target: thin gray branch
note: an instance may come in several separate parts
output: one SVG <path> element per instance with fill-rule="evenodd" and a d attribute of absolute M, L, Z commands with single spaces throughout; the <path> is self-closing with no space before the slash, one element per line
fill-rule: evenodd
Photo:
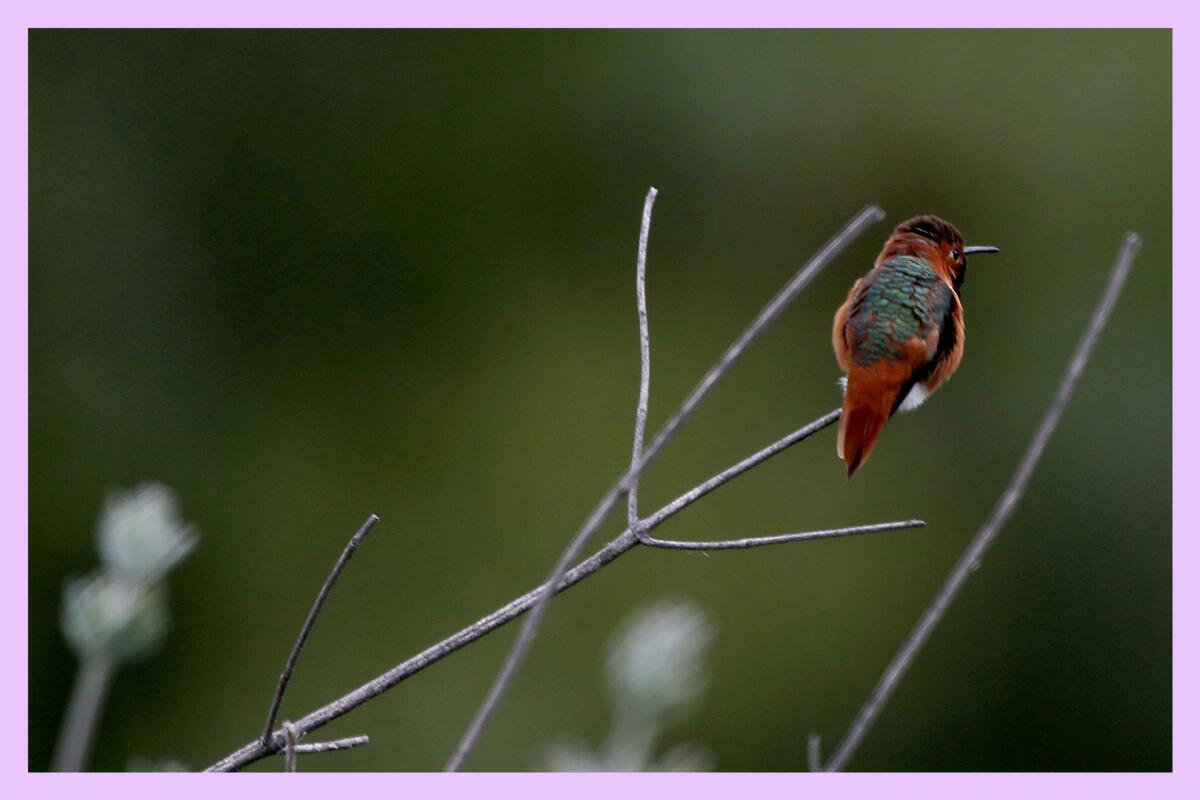
<path fill-rule="evenodd" d="M 924 520 L 908 520 L 787 534 L 716 541 L 684 541 L 662 540 L 643 536 L 641 543 L 654 548 L 705 551 L 735 549 L 747 549 L 765 546 L 894 530 L 925 527 Z"/>
<path fill-rule="evenodd" d="M 646 267 L 648 240 L 652 208 L 658 190 L 651 187 L 645 199 L 639 240 L 636 277 L 636 292 L 639 323 L 640 355 L 641 361 L 639 395 L 635 419 L 635 427 L 628 489 L 627 518 L 629 526 L 641 540 L 642 534 L 638 521 L 638 493 L 640 472 L 639 467 L 641 460 L 649 398 L 650 368 L 649 328 L 646 295 Z"/>
<path fill-rule="evenodd" d="M 296 726 L 289 721 L 283 721 L 282 728 L 284 733 L 285 745 L 284 753 L 285 757 L 285 772 L 297 772 L 297 741 L 298 737 Z"/>
<path fill-rule="evenodd" d="M 530 610 L 551 584 L 546 582 L 334 701 L 310 713 L 295 723 L 299 732 L 306 735 L 375 698 L 444 657 L 487 635 Z M 642 524 L 650 531 L 717 489 L 787 449 L 837 422 L 841 409 L 836 409 L 771 444 L 684 493 L 646 518 Z M 556 586 L 555 593 L 571 588 L 637 546 L 638 540 L 631 530 L 627 529 L 597 552 L 567 572 Z M 281 735 L 275 735 L 266 743 L 256 739 L 210 766 L 206 771 L 221 772 L 237 770 L 279 751 L 281 747 Z"/>
<path fill-rule="evenodd" d="M 742 332 L 668 420 L 644 452 L 637 465 L 630 468 L 603 497 L 557 561 L 547 581 L 550 586 L 557 586 L 569 566 L 578 559 L 591 536 L 618 499 L 658 453 L 734 363 L 826 265 L 867 227 L 883 218 L 883 211 L 874 205 L 862 210 L 812 257 L 809 261 L 759 313 L 746 329 Z M 522 626 L 499 673 L 447 765 L 446 771 L 457 771 L 474 746 L 498 705 L 532 644 L 553 593 L 546 593 L 540 597 Z"/>
<path fill-rule="evenodd" d="M 320 613 L 327 598 L 341 573 L 361 542 L 379 520 L 376 515 L 371 514 L 347 544 L 321 589 L 302 627 L 280 676 L 270 708 L 261 740 L 265 745 L 271 736 L 284 695 L 294 669 L 316 620 Z"/>
<path fill-rule="evenodd" d="M 1125 238 L 1109 279 L 1107 288 L 1070 362 L 1056 394 L 1012 479 L 989 518 L 977 532 L 939 591 L 889 665 L 852 724 L 845 737 L 825 766 L 826 771 L 840 772 L 853 755 L 903 677 L 971 573 L 978 568 L 983 556 L 1019 503 L 1038 462 L 1062 416 L 1095 345 L 1111 314 L 1141 243 L 1137 234 L 1129 233 Z"/>
<path fill-rule="evenodd" d="M 295 754 L 315 754 L 345 750 L 354 748 L 368 744 L 370 740 L 367 735 L 350 737 L 328 741 L 305 744 L 296 744 L 295 749 Z"/>

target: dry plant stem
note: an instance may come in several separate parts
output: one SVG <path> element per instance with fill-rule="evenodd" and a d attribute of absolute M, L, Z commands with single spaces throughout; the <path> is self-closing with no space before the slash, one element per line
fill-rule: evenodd
<path fill-rule="evenodd" d="M 825 766 L 825 771 L 840 772 L 854 754 L 913 661 L 961 589 L 967 578 L 980 564 L 983 556 L 1019 503 L 1038 462 L 1063 414 L 1094 347 L 1110 316 L 1141 243 L 1137 234 L 1129 233 L 1125 238 L 1110 277 L 1104 296 L 1094 312 L 1088 327 L 1073 356 L 1056 394 L 1009 484 L 989 518 L 975 535 L 943 585 L 889 665 L 855 719 L 845 737 Z"/>
<path fill-rule="evenodd" d="M 57 746 L 52 767 L 54 772 L 78 772 L 83 770 L 87 762 L 99 717 L 115 670 L 111 661 L 102 657 L 87 657 L 81 661 L 68 705 L 67 713 Z"/>
<path fill-rule="evenodd" d="M 635 427 L 627 499 L 627 521 L 630 528 L 641 541 L 643 537 L 638 521 L 638 493 L 640 472 L 639 467 L 641 461 L 649 399 L 650 365 L 649 333 L 646 294 L 646 263 L 651 212 L 657 192 L 653 187 L 649 191 L 644 203 L 641 229 L 639 239 L 636 278 L 636 293 L 639 324 L 640 356 L 641 361 L 639 395 L 635 416 Z"/>
<path fill-rule="evenodd" d="M 655 437 L 635 466 L 631 467 L 605 495 L 573 538 L 552 569 L 546 584 L 556 586 L 570 565 L 578 559 L 591 536 L 621 495 L 625 492 L 683 423 L 688 419 L 708 393 L 734 363 L 826 265 L 867 227 L 883 218 L 883 212 L 877 206 L 868 206 L 862 210 L 837 234 L 810 258 L 807 264 L 773 297 L 705 375 Z M 540 597 L 525 621 L 500 671 L 446 766 L 446 771 L 457 771 L 471 751 L 506 691 L 532 644 L 553 593 L 546 593 Z"/>
<path fill-rule="evenodd" d="M 298 735 L 295 726 L 290 721 L 286 721 L 282 724 L 285 740 L 285 772 L 297 772 L 297 741 Z"/>
<path fill-rule="evenodd" d="M 352 536 L 322 587 L 302 627 L 284 667 L 278 682 L 261 739 L 265 745 L 270 737 L 287 687 L 299 657 L 328 596 L 341 573 L 361 542 L 380 519 L 372 513 L 356 533 Z"/>
<path fill-rule="evenodd" d="M 544 583 L 343 696 L 296 721 L 297 731 L 306 735 L 373 699 L 442 658 L 485 636 L 528 611 L 551 584 Z M 840 418 L 840 409 L 835 409 L 746 458 L 681 495 L 643 520 L 646 530 L 651 530 L 720 487 L 787 449 L 835 423 Z M 566 590 L 595 573 L 635 547 L 639 543 L 633 532 L 628 529 L 591 556 L 567 572 L 557 586 L 556 593 Z M 237 770 L 279 751 L 281 736 L 277 734 L 266 743 L 256 739 L 212 765 L 206 770 L 220 772 Z"/>
<path fill-rule="evenodd" d="M 306 744 L 297 744 L 294 749 L 296 754 L 314 754 L 339 751 L 354 748 L 368 744 L 370 740 L 368 736 L 362 735 L 335 740 Z"/>
<path fill-rule="evenodd" d="M 662 540 L 646 537 L 640 539 L 641 543 L 650 547 L 665 549 L 709 551 L 735 549 L 746 549 L 777 544 L 781 544 L 902 529 L 924 527 L 925 523 L 919 519 L 901 521 L 777 535 L 713 541 L 682 541 Z"/>

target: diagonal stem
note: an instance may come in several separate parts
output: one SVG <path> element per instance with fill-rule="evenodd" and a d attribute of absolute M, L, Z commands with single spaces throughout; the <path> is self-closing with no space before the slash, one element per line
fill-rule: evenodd
<path fill-rule="evenodd" d="M 334 740 L 304 744 L 297 744 L 294 749 L 295 754 L 316 754 L 351 749 L 368 744 L 370 740 L 367 735 L 362 735 Z"/>
<path fill-rule="evenodd" d="M 320 613 L 327 598 L 341 573 L 361 542 L 379 520 L 378 516 L 371 514 L 356 533 L 352 536 L 322 587 L 304 623 L 289 655 L 279 679 L 261 738 L 263 745 L 267 744 L 271 736 L 284 695 L 292 674 L 317 618 Z"/>
<path fill-rule="evenodd" d="M 663 540 L 642 536 L 641 543 L 653 548 L 704 551 L 755 548 L 765 546 L 894 530 L 925 527 L 924 520 L 908 520 L 777 535 L 713 541 L 685 541 Z"/>
<path fill-rule="evenodd" d="M 1096 309 L 1063 377 L 1055 397 L 1047 410 L 1035 435 L 1001 498 L 988 519 L 977 532 L 941 588 L 891 662 L 851 725 L 845 737 L 824 767 L 826 771 L 840 772 L 852 757 L 907 671 L 971 573 L 978 567 L 983 556 L 1017 506 L 1038 463 L 1067 406 L 1095 345 L 1111 314 L 1141 243 L 1137 234 L 1129 233 L 1125 238 L 1111 273 L 1105 294 Z"/>

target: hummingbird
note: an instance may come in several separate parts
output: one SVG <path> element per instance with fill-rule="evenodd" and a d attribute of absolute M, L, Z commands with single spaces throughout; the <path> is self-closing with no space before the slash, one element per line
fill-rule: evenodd
<path fill-rule="evenodd" d="M 837 362 L 846 375 L 840 381 L 845 393 L 838 431 L 837 454 L 845 463 L 848 477 L 852 477 L 869 456 L 887 420 L 896 412 L 912 411 L 956 371 L 963 356 L 965 332 L 961 293 L 967 270 L 968 255 L 1000 252 L 993 246 L 965 246 L 963 236 L 954 225 L 934 215 L 920 215 L 901 223 L 887 240 L 871 271 L 856 281 L 834 318 L 832 341 Z"/>

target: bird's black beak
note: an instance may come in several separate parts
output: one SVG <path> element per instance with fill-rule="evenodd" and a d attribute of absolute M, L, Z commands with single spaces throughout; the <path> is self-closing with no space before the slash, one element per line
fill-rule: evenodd
<path fill-rule="evenodd" d="M 999 248 L 992 246 L 970 246 L 963 248 L 964 255 L 967 255 L 979 253 L 998 253 L 1000 252 Z"/>

